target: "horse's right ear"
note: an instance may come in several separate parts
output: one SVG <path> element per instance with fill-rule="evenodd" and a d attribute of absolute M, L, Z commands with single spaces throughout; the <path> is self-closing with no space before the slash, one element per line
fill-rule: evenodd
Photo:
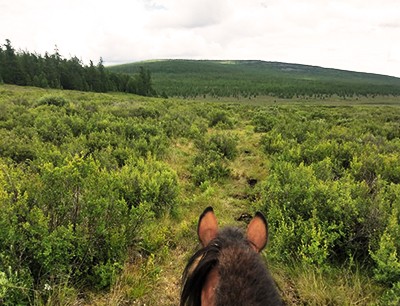
<path fill-rule="evenodd" d="M 204 211 L 199 218 L 197 231 L 199 239 L 203 246 L 204 247 L 208 245 L 210 241 L 214 239 L 217 235 L 218 229 L 218 225 L 217 220 L 212 207 L 207 207 Z"/>
<path fill-rule="evenodd" d="M 250 242 L 254 250 L 259 253 L 266 246 L 268 238 L 268 225 L 266 220 L 264 216 L 261 212 L 257 212 L 255 216 L 251 221 L 248 226 L 247 231 L 247 238 L 249 242 Z"/>

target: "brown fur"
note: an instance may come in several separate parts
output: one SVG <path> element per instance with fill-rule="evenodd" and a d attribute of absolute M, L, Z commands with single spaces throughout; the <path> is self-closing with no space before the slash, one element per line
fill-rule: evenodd
<path fill-rule="evenodd" d="M 260 236 L 266 239 L 262 241 L 251 230 L 250 237 L 256 236 L 259 241 L 249 241 L 239 229 L 229 227 L 217 232 L 216 237 L 192 256 L 185 269 L 183 277 L 183 286 L 180 305 L 197 306 L 211 305 L 214 306 L 225 306 L 234 305 L 238 306 L 277 305 L 283 305 L 274 282 L 258 253 L 260 246 L 265 246 L 267 237 L 267 231 Z M 203 216 L 213 211 L 208 207 L 200 218 L 200 222 Z M 264 219 L 266 229 L 266 222 L 263 216 L 258 215 L 258 217 Z"/>

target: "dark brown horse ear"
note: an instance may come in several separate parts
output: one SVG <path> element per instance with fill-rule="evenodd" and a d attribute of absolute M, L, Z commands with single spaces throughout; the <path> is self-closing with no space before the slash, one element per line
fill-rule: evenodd
<path fill-rule="evenodd" d="M 204 211 L 199 218 L 198 226 L 197 231 L 199 239 L 203 246 L 204 247 L 208 245 L 210 241 L 216 237 L 217 235 L 218 229 L 218 225 L 217 220 L 212 207 L 207 207 Z"/>
<path fill-rule="evenodd" d="M 260 252 L 263 250 L 267 243 L 268 237 L 268 227 L 267 222 L 263 214 L 259 212 L 257 212 L 255 216 L 250 222 L 247 229 L 247 238 L 256 252 Z"/>

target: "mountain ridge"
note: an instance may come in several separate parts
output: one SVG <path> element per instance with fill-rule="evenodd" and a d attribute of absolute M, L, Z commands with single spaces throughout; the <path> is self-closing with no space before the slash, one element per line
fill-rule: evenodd
<path fill-rule="evenodd" d="M 151 71 L 155 89 L 159 92 L 164 92 L 169 95 L 186 96 L 194 96 L 208 94 L 220 96 L 251 95 L 283 95 L 289 97 L 296 95 L 331 95 L 335 94 L 344 96 L 353 95 L 400 95 L 400 78 L 380 74 L 360 72 L 317 66 L 269 61 L 255 60 L 193 60 L 171 59 L 159 59 L 106 67 L 110 71 L 129 74 L 136 73 L 141 66 Z"/>

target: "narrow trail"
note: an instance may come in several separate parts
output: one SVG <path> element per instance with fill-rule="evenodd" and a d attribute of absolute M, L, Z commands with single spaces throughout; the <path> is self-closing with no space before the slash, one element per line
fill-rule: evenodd
<path fill-rule="evenodd" d="M 221 183 L 215 183 L 205 192 L 192 195 L 189 206 L 183 209 L 181 223 L 175 226 L 184 227 L 187 232 L 182 240 L 176 241 L 176 247 L 170 249 L 168 258 L 160 265 L 161 272 L 153 290 L 136 301 L 135 305 L 151 305 L 170 306 L 179 304 L 179 298 L 181 282 L 181 275 L 189 257 L 198 246 L 196 227 L 198 216 L 206 206 L 213 205 L 221 226 L 230 225 L 246 228 L 246 220 L 237 221 L 243 213 L 251 213 L 252 192 L 256 184 L 266 177 L 266 171 L 259 171 L 255 173 L 253 169 L 263 167 L 263 161 L 258 146 L 260 135 L 251 131 L 235 130 L 234 132 L 238 137 L 238 156 L 230 163 L 231 173 L 230 178 Z M 172 166 L 177 172 L 182 185 L 187 184 L 186 178 L 188 174 L 181 166 L 183 161 L 177 158 L 188 158 L 191 154 L 192 146 L 177 144 L 176 148 L 175 159 L 170 160 Z"/>

